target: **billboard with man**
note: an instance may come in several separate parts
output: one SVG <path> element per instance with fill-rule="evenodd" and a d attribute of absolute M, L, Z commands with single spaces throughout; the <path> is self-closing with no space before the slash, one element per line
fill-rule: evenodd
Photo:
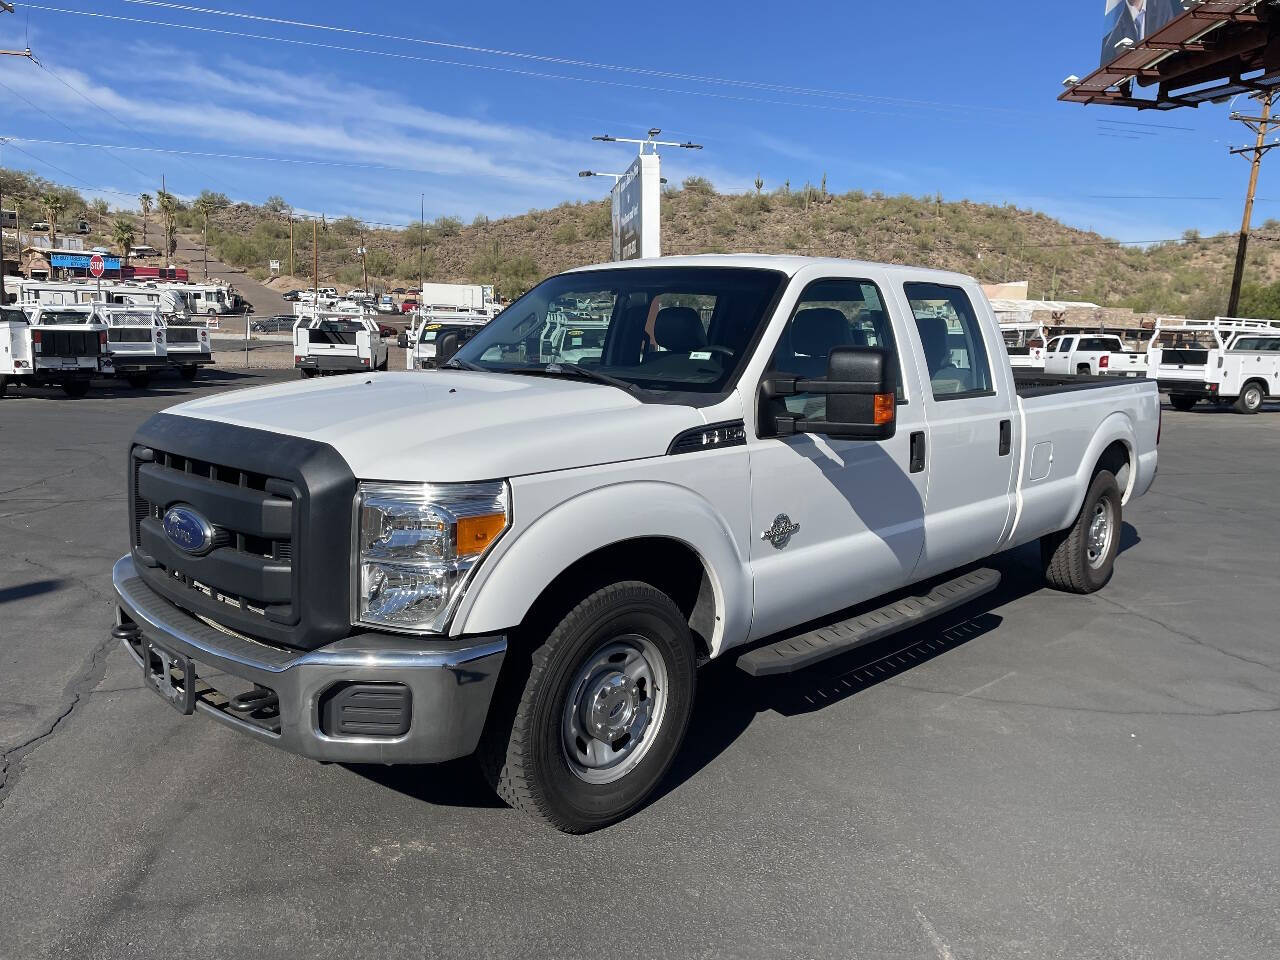
<path fill-rule="evenodd" d="M 1128 40 L 1136 44 L 1157 32 L 1184 11 L 1179 0 L 1105 0 L 1106 9 L 1100 66 L 1106 66 L 1129 47 L 1122 42 Z"/>

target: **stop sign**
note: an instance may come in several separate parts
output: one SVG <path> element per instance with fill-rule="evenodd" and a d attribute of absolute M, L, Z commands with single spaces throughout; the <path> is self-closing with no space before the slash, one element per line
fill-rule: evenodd
<path fill-rule="evenodd" d="M 101 278 L 105 271 L 105 262 L 103 257 L 99 254 L 95 254 L 91 256 L 89 263 L 89 271 L 92 276 L 96 278 Z"/>

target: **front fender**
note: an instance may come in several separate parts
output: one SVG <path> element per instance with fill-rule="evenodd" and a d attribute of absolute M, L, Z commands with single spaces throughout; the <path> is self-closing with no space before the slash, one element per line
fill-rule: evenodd
<path fill-rule="evenodd" d="M 500 554 L 482 564 L 454 616 L 452 633 L 472 635 L 504 631 L 521 623 L 542 592 L 573 563 L 599 549 L 636 538 L 668 538 L 687 545 L 699 556 L 714 592 L 716 619 L 711 641 L 712 656 L 748 633 L 752 610 L 752 591 L 748 566 L 741 557 L 732 534 L 723 517 L 704 498 L 685 487 L 657 481 L 635 481 L 593 489 L 559 503 L 522 530 L 512 531 L 515 537 Z"/>

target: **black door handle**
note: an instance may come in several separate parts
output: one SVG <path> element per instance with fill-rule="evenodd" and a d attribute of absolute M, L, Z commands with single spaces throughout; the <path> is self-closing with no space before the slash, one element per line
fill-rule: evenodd
<path fill-rule="evenodd" d="M 917 431 L 910 434 L 910 473 L 921 473 L 925 468 L 926 447 L 924 431 Z"/>
<path fill-rule="evenodd" d="M 1011 421 L 1006 419 L 1000 422 L 999 435 L 999 456 L 1007 456 L 1011 450 Z"/>

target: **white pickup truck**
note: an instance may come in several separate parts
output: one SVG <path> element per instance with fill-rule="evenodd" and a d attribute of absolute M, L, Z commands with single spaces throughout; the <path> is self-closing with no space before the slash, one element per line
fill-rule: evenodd
<path fill-rule="evenodd" d="M 86 395 L 95 376 L 111 373 L 110 357 L 107 351 L 107 327 L 89 311 L 77 311 L 59 307 L 35 307 L 29 316 L 16 306 L 0 306 L 0 396 L 4 395 L 9 386 L 60 386 L 69 397 L 78 398 Z"/>
<path fill-rule="evenodd" d="M 1046 374 L 1112 375 L 1145 376 L 1146 357 L 1143 353 L 1125 350 L 1123 341 L 1119 336 L 1100 334 L 1077 334 L 1056 337 L 1047 344 L 1043 352 L 1043 367 Z"/>
<path fill-rule="evenodd" d="M 303 378 L 333 374 L 387 370 L 388 348 L 382 338 L 376 321 L 366 314 L 310 310 L 304 307 L 298 309 L 299 319 L 294 323 L 293 334 L 295 366 Z"/>
<path fill-rule="evenodd" d="M 1014 380 L 988 303 L 973 278 L 939 271 L 800 257 L 710 256 L 641 260 L 574 271 L 548 279 L 505 310 L 441 369 L 269 386 L 196 399 L 151 417 L 130 444 L 130 550 L 114 567 L 118 637 L 140 665 L 146 682 L 185 715 L 200 710 L 264 742 L 323 761 L 433 763 L 473 753 L 506 802 L 568 832 L 591 831 L 636 811 L 663 778 L 684 739 L 701 663 L 726 656 L 755 677 L 797 671 L 971 602 L 1000 581 L 981 561 L 1016 545 L 1039 540 L 1047 582 L 1066 592 L 1091 593 L 1108 583 L 1120 544 L 1123 506 L 1146 492 L 1156 475 L 1160 401 L 1153 381 L 1041 376 Z M 612 304 L 601 356 L 580 366 L 544 352 L 546 318 L 584 300 Z"/>

